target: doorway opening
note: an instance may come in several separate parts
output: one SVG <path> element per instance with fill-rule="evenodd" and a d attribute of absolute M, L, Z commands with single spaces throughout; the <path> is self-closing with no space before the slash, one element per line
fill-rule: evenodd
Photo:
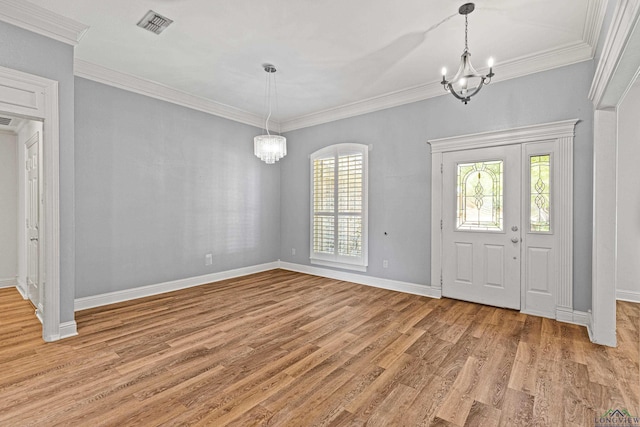
<path fill-rule="evenodd" d="M 0 98 L 0 114 L 41 123 L 42 128 L 39 138 L 39 149 L 41 156 L 38 167 L 38 186 L 41 191 L 36 202 L 39 206 L 37 244 L 38 288 L 37 292 L 38 298 L 39 314 L 43 327 L 43 340 L 54 341 L 66 336 L 76 335 L 75 321 L 67 322 L 62 326 L 60 319 L 60 235 L 59 212 L 59 124 L 58 101 L 58 82 L 4 67 L 0 67 L 0 85 L 3 89 Z"/>

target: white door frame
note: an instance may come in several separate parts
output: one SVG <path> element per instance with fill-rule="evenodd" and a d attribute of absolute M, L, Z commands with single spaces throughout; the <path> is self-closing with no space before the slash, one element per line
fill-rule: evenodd
<path fill-rule="evenodd" d="M 15 116 L 43 121 L 43 133 L 41 141 L 43 154 L 43 173 L 42 177 L 44 210 L 41 217 L 40 232 L 40 246 L 39 255 L 43 269 L 40 282 L 43 289 L 43 338 L 46 342 L 61 339 L 60 326 L 60 255 L 59 188 L 59 120 L 58 97 L 58 82 L 12 69 L 0 67 L 0 111 Z"/>
<path fill-rule="evenodd" d="M 617 212 L 610 207 L 616 207 L 617 190 L 617 109 L 640 72 L 640 29 L 638 23 L 640 19 L 640 3 L 636 0 L 618 0 L 593 80 L 589 96 L 595 106 L 594 121 L 593 222 L 592 285 L 592 310 L 590 336 L 593 342 L 610 346 L 616 346 L 616 293 L 617 281 L 616 272 Z"/>
<path fill-rule="evenodd" d="M 555 177 L 555 187 L 558 199 L 564 201 L 556 207 L 556 229 L 559 234 L 558 266 L 555 295 L 555 316 L 557 320 L 574 323 L 583 323 L 575 316 L 573 308 L 573 148 L 574 130 L 577 119 L 561 121 L 510 129 L 437 139 L 427 141 L 431 145 L 432 159 L 432 184 L 431 259 L 431 286 L 442 292 L 442 190 L 443 186 L 442 171 L 443 153 L 452 151 L 549 141 L 557 142 L 559 148 L 555 158 L 559 166 L 558 173 Z M 524 286 L 523 280 L 520 286 Z"/>

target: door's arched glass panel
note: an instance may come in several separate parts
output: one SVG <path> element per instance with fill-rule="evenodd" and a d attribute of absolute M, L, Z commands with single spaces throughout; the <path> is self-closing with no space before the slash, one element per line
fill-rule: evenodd
<path fill-rule="evenodd" d="M 479 163 L 466 163 L 457 165 L 457 220 L 456 229 L 463 230 L 503 231 L 503 160 L 493 160 Z"/>
<path fill-rule="evenodd" d="M 530 231 L 535 232 L 551 232 L 551 214 L 551 181 L 550 154 L 544 155 L 530 156 Z"/>

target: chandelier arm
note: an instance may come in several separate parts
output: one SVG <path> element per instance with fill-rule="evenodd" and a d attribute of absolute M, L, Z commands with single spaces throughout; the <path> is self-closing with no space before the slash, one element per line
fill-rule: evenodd
<path fill-rule="evenodd" d="M 450 84 L 449 84 L 446 90 L 450 93 L 456 98 L 466 103 L 469 99 L 471 97 L 467 96 L 462 96 L 456 92 Z"/>
<path fill-rule="evenodd" d="M 451 83 L 448 82 L 445 86 L 445 90 L 449 92 L 456 98 L 460 100 L 466 104 L 470 99 L 472 97 L 478 93 L 488 82 L 486 82 L 486 78 L 482 77 L 480 82 L 473 92 L 467 93 L 469 94 L 462 95 L 455 91 Z"/>

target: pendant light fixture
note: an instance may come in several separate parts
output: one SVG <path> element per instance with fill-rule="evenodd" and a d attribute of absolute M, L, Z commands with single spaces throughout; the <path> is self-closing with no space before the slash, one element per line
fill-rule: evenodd
<path fill-rule="evenodd" d="M 275 81 L 275 76 L 276 68 L 271 64 L 263 64 L 262 66 L 267 75 L 267 79 L 265 91 L 268 113 L 265 122 L 265 127 L 266 135 L 254 136 L 254 154 L 267 164 L 273 164 L 287 154 L 286 147 L 286 138 L 279 135 L 272 135 L 269 130 L 269 120 L 272 114 L 271 92 L 273 87 L 273 91 L 275 95 L 277 105 L 277 93 Z"/>
<path fill-rule="evenodd" d="M 469 103 L 470 98 L 478 93 L 484 85 L 488 85 L 494 75 L 492 70 L 493 64 L 493 58 L 488 59 L 489 73 L 486 75 L 480 75 L 474 68 L 471 63 L 470 57 L 471 55 L 468 49 L 468 16 L 475 8 L 474 3 L 466 3 L 459 8 L 459 14 L 464 15 L 465 19 L 465 46 L 458 71 L 451 80 L 446 80 L 446 68 L 442 68 L 442 79 L 441 83 L 446 91 L 450 92 L 454 97 L 460 100 L 465 104 Z"/>

